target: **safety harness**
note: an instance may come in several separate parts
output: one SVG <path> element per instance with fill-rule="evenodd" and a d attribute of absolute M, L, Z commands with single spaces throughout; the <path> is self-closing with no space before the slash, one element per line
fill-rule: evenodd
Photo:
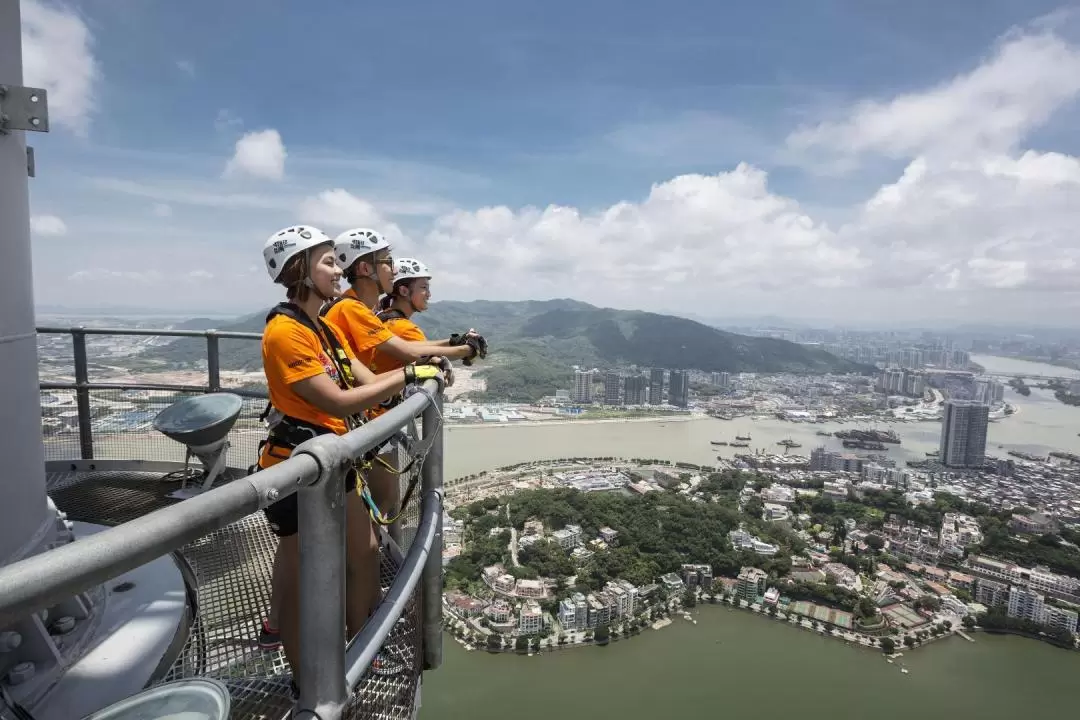
<path fill-rule="evenodd" d="M 314 333 L 318 339 L 322 348 L 337 370 L 338 384 L 342 389 L 349 389 L 356 384 L 347 355 L 336 336 L 322 318 L 318 318 L 318 325 L 300 308 L 293 303 L 283 302 L 271 309 L 266 318 L 266 324 L 279 315 L 283 315 L 299 323 Z M 290 455 L 280 456 L 272 451 L 277 447 L 290 452 L 304 442 L 319 435 L 333 433 L 330 429 L 276 411 L 278 415 L 270 422 L 268 437 L 257 446 L 259 455 L 267 444 L 271 445 L 270 456 L 285 460 Z M 260 417 L 260 421 L 267 422 L 275 410 L 269 401 Z M 363 423 L 362 418 L 354 416 L 345 420 L 349 429 L 353 429 Z"/>
<path fill-rule="evenodd" d="M 300 308 L 293 303 L 283 302 L 271 309 L 266 318 L 268 324 L 276 315 L 284 315 L 314 332 L 322 348 L 337 370 L 339 386 L 345 391 L 357 385 L 347 354 L 324 319 L 325 310 L 343 298 L 337 298 L 324 306 L 318 318 L 318 325 Z M 276 418 L 271 422 L 267 438 L 258 444 L 257 454 L 261 455 L 264 447 L 269 444 L 271 456 L 286 460 L 297 446 L 317 436 L 332 433 L 330 429 L 281 413 L 268 402 L 259 420 L 265 422 L 276 412 Z M 395 436 L 410 457 L 409 463 L 399 471 L 377 455 L 377 448 L 370 449 L 357 464 L 355 469 L 360 472 L 370 469 L 374 462 L 378 462 L 391 472 L 399 476 L 408 472 L 418 463 L 422 463 L 435 437 L 436 428 L 430 440 L 417 447 L 407 433 L 399 431 Z M 368 488 L 357 474 L 357 490 L 374 522 L 383 525 L 390 525 L 397 521 L 405 511 L 419 481 L 420 473 L 415 473 L 402 497 L 399 511 L 392 516 L 386 516 L 375 503 Z M 352 416 L 346 420 L 349 431 L 364 423 L 361 416 Z M 273 452 L 274 447 L 289 451 L 289 455 L 278 455 Z M 257 471 L 259 467 L 257 461 L 249 470 L 249 474 Z M 424 388 L 413 386 L 412 391 L 427 392 Z M 395 404 L 400 403 L 403 398 L 401 394 L 395 396 Z"/>

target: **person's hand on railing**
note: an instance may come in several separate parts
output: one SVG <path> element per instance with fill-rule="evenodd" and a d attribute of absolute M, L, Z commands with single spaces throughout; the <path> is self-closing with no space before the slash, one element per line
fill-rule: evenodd
<path fill-rule="evenodd" d="M 445 358 L 434 356 L 426 359 L 424 363 L 415 363 L 404 366 L 405 380 L 407 386 L 421 383 L 426 380 L 433 379 L 439 382 L 441 389 L 452 384 L 453 378 L 452 369 L 442 367 L 444 363 L 448 363 Z"/>

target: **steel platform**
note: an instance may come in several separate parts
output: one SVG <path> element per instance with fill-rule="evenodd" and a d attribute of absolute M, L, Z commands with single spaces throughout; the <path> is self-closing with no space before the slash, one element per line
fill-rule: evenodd
<path fill-rule="evenodd" d="M 178 656 L 155 683 L 196 676 L 216 678 L 228 685 L 233 701 L 232 720 L 279 720 L 288 716 L 293 704 L 290 692 L 290 670 L 281 651 L 263 651 L 257 644 L 258 627 L 269 605 L 271 568 L 277 542 L 260 511 L 181 548 L 176 555 L 189 570 L 195 606 L 188 637 Z M 48 474 L 48 491 L 57 507 L 74 520 L 114 526 L 178 501 L 167 494 L 179 488 L 180 480 L 154 472 L 113 471 L 57 472 Z M 405 669 L 392 677 L 368 672 L 351 699 L 344 716 L 357 720 L 397 720 L 414 718 L 422 666 L 419 587 L 384 646 Z M 384 591 L 392 583 L 398 568 L 389 553 L 382 553 L 381 580 Z M 414 535 L 416 514 L 406 516 L 406 538 Z M 219 484 L 244 475 L 233 469 Z"/>

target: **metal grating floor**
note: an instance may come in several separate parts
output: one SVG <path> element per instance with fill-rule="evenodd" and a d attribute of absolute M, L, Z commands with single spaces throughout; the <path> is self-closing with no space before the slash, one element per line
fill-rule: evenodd
<path fill-rule="evenodd" d="M 178 553 L 189 565 L 197 582 L 198 612 L 187 641 L 179 656 L 158 683 L 193 676 L 215 677 L 227 683 L 233 698 L 232 720 L 277 720 L 287 716 L 292 706 L 289 669 L 281 651 L 263 651 L 257 645 L 257 628 L 269 604 L 272 561 L 277 542 L 260 511 L 183 547 Z M 166 495 L 179 487 L 179 480 L 163 480 L 160 473 L 100 471 L 51 473 L 48 478 L 49 493 L 55 503 L 70 519 L 106 525 L 120 524 L 176 501 Z M 344 715 L 355 720 L 394 720 L 414 717 L 416 694 L 421 672 L 421 622 L 418 590 L 383 648 L 404 670 L 393 676 L 366 674 Z M 392 583 L 397 569 L 387 554 L 383 555 L 381 579 L 384 590 Z M 406 528 L 406 537 L 415 532 L 415 519 L 411 518 L 412 526 Z"/>

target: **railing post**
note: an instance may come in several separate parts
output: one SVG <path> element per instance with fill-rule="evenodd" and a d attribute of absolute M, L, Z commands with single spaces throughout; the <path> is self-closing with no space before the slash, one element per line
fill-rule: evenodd
<path fill-rule="evenodd" d="M 441 393 L 435 395 L 422 414 L 422 429 L 425 439 L 435 434 L 421 469 L 422 494 L 423 504 L 434 503 L 438 505 L 436 519 L 436 532 L 423 570 L 422 583 L 423 657 L 425 670 L 436 670 L 442 664 L 442 600 L 443 578 L 442 557 L 443 553 L 442 532 L 443 476 L 443 450 L 444 430 L 442 413 L 443 397 Z"/>
<path fill-rule="evenodd" d="M 300 591 L 299 595 L 300 655 L 298 684 L 300 688 L 300 698 L 295 719 L 339 720 L 347 697 L 345 667 L 346 614 L 345 609 L 345 564 L 346 524 L 344 481 L 346 469 L 352 464 L 337 436 L 321 436 L 302 445 L 293 454 L 311 454 L 320 464 L 320 477 L 315 483 L 300 488 L 298 492 L 300 569 L 299 573 Z"/>
<path fill-rule="evenodd" d="M 85 461 L 93 459 L 93 443 L 92 422 L 90 404 L 88 366 L 86 342 L 86 336 L 83 327 L 72 329 L 75 381 L 81 457 Z"/>
<path fill-rule="evenodd" d="M 210 392 L 217 392 L 221 390 L 220 372 L 219 339 L 214 329 L 206 331 L 207 349 L 208 388 Z"/>

